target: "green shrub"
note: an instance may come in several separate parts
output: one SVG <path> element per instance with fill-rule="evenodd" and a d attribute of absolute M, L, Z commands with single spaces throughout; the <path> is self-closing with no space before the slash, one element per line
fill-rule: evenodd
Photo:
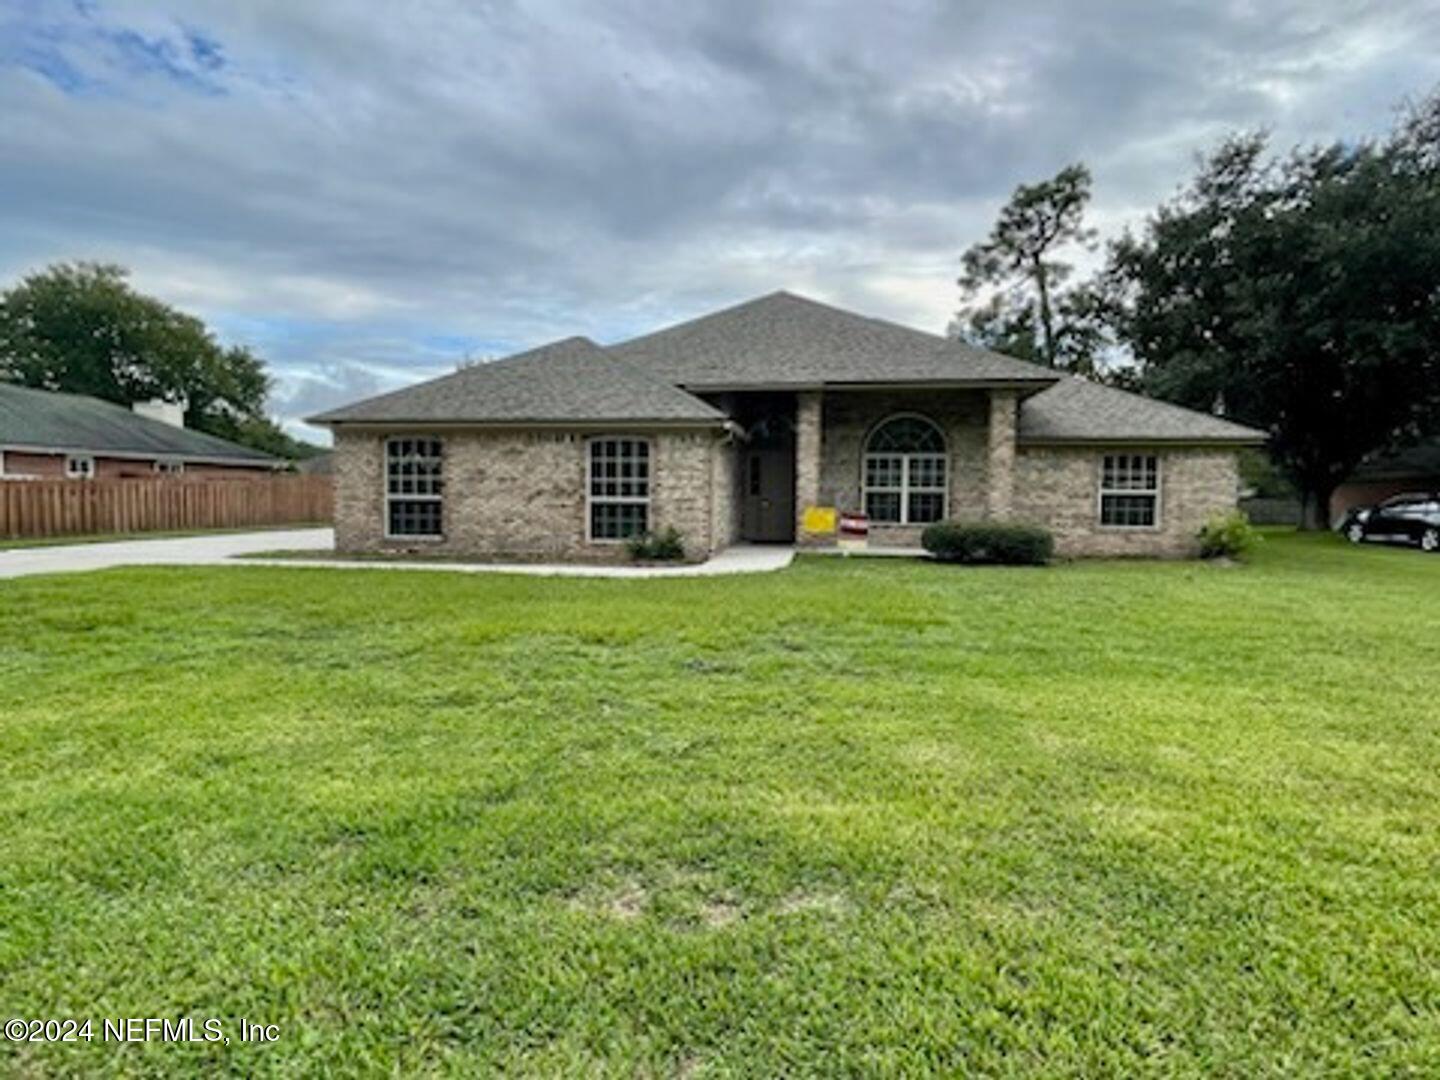
<path fill-rule="evenodd" d="M 685 559 L 685 550 L 682 534 L 671 525 L 659 533 L 647 533 L 632 537 L 627 542 L 627 548 L 632 559 L 638 561 L 677 561 Z"/>
<path fill-rule="evenodd" d="M 940 561 L 967 563 L 987 563 L 1013 565 L 1043 565 L 1052 557 L 1054 548 L 1053 536 L 1046 529 L 1029 525 L 986 523 L 965 524 L 946 522 L 928 526 L 922 534 L 922 546 Z"/>
<path fill-rule="evenodd" d="M 1249 554 L 1263 539 L 1251 525 L 1246 515 L 1238 509 L 1225 514 L 1218 514 L 1211 517 L 1198 533 L 1201 558 L 1211 559 L 1224 557 L 1239 559 Z"/>

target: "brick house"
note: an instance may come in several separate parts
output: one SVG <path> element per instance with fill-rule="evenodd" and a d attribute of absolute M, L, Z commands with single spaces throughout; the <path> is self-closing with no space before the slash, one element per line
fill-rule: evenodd
<path fill-rule="evenodd" d="M 737 541 L 830 544 L 834 534 L 806 530 L 825 520 L 824 509 L 868 514 L 874 546 L 915 546 L 925 525 L 940 520 L 1022 520 L 1051 528 L 1061 554 L 1180 556 L 1193 552 L 1195 532 L 1210 515 L 1237 505 L 1237 449 L 1264 442 L 1261 432 L 957 342 L 780 292 L 606 348 L 578 336 L 314 417 L 335 434 L 336 547 L 343 552 L 416 551 L 521 559 L 607 559 L 623 557 L 626 536 L 673 526 L 682 533 L 689 557 L 702 558 Z"/>
<path fill-rule="evenodd" d="M 0 383 L 0 480 L 68 479 L 75 480 L 139 478 L 182 474 L 191 478 L 243 479 L 268 474 L 286 466 L 286 462 L 265 453 L 183 427 L 183 408 L 166 402 L 137 403 L 132 409 L 88 396 L 54 392 Z"/>

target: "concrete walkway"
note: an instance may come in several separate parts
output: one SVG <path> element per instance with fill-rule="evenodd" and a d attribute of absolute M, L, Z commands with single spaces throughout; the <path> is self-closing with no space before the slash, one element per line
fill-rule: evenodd
<path fill-rule="evenodd" d="M 525 575 L 626 578 L 685 577 L 768 572 L 787 567 L 795 555 L 790 547 L 739 545 L 725 550 L 704 564 L 656 567 L 555 564 L 465 563 L 410 561 L 347 560 L 342 557 L 301 559 L 236 558 L 266 551 L 328 551 L 334 547 L 331 529 L 298 529 L 160 539 L 78 544 L 0 550 L 0 578 L 86 571 L 126 566 L 157 565 L 207 566 L 266 566 L 413 570 L 472 573 L 508 573 Z"/>

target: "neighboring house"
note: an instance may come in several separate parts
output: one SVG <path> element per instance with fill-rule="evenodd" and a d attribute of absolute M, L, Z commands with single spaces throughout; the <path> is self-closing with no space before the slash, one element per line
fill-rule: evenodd
<path fill-rule="evenodd" d="M 285 462 L 270 455 L 203 433 L 184 428 L 182 407 L 164 402 L 137 403 L 133 410 L 91 397 L 47 391 L 0 383 L 0 479 L 108 479 L 180 474 L 210 478 L 246 478 L 269 473 L 286 466 Z"/>
<path fill-rule="evenodd" d="M 1024 521 L 1051 528 L 1062 554 L 1183 555 L 1195 550 L 1195 533 L 1209 516 L 1237 504 L 1237 448 L 1264 442 L 1263 433 L 946 339 L 783 293 L 777 293 L 607 348 L 577 336 L 323 414 L 312 421 L 332 428 L 335 440 L 336 544 L 341 551 L 415 550 L 513 558 L 616 558 L 627 535 L 673 526 L 683 534 L 689 556 L 698 559 L 738 541 L 832 543 L 824 508 L 868 514 L 872 546 L 916 546 L 924 525 L 944 519 Z"/>
<path fill-rule="evenodd" d="M 1351 508 L 1376 504 L 1391 496 L 1406 493 L 1431 493 L 1440 491 L 1440 438 L 1391 454 L 1376 457 L 1361 464 L 1333 494 L 1331 502 L 1332 523 L 1339 526 Z"/>

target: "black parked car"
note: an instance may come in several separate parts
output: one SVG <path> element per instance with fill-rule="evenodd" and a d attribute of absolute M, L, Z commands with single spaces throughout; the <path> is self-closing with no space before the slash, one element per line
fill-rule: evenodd
<path fill-rule="evenodd" d="M 1390 497 L 1374 507 L 1351 509 L 1341 527 L 1341 531 L 1351 541 L 1357 543 L 1368 540 L 1419 545 L 1426 552 L 1440 551 L 1440 492 L 1402 494 Z"/>

